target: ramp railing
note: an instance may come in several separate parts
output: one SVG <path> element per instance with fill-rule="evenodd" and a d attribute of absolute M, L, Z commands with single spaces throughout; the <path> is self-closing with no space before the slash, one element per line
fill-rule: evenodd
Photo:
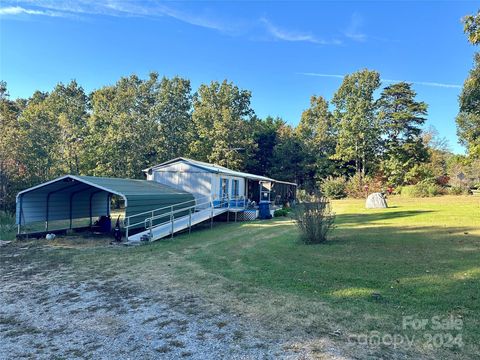
<path fill-rule="evenodd" d="M 244 196 L 238 196 L 232 197 L 224 196 L 220 197 L 202 196 L 188 201 L 159 208 L 150 211 L 134 214 L 124 218 L 124 225 L 127 241 L 129 236 L 129 231 L 133 228 L 142 228 L 149 231 L 150 240 L 153 238 L 153 231 L 155 228 L 169 224 L 171 227 L 169 232 L 173 238 L 175 230 L 175 220 L 179 218 L 177 214 L 184 214 L 181 216 L 188 216 L 188 225 L 189 231 L 191 231 L 192 221 L 192 214 L 198 211 L 210 210 L 210 218 L 212 222 L 215 215 L 215 209 L 225 209 L 228 211 L 233 208 L 237 210 L 246 208 L 247 202 Z M 136 218 L 142 218 L 141 221 L 134 219 Z"/>

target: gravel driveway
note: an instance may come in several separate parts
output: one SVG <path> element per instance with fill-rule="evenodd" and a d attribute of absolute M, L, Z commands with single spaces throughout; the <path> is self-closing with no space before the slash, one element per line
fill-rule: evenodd
<path fill-rule="evenodd" d="M 68 262 L 49 267 L 32 263 L 29 257 L 32 251 L 43 251 L 37 248 L 31 249 L 12 244 L 0 248 L 0 359 L 38 358 L 93 359 L 127 359 L 131 358 L 154 359 L 158 358 L 175 359 L 183 358 L 202 359 L 336 358 L 336 353 L 317 355 L 294 345 L 286 345 L 289 340 L 269 337 L 267 329 L 263 329 L 253 321 L 231 313 L 194 295 L 167 284 L 161 288 L 147 289 L 114 274 L 110 276 L 90 274 L 87 278 L 79 276 Z"/>

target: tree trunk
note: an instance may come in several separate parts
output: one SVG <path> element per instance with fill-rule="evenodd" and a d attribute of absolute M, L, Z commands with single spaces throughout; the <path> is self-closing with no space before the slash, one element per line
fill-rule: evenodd
<path fill-rule="evenodd" d="M 362 166 L 361 175 L 362 179 L 365 177 L 366 173 L 366 156 L 365 151 L 363 148 L 362 155 Z"/>
<path fill-rule="evenodd" d="M 362 177 L 361 168 L 361 162 L 359 154 L 358 144 L 358 140 L 356 140 L 355 143 L 355 158 L 356 174 L 361 177 Z"/>

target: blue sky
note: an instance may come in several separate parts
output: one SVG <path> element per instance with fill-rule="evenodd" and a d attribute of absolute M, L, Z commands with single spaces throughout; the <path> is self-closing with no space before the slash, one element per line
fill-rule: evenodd
<path fill-rule="evenodd" d="M 317 94 L 330 99 L 340 84 L 342 75 L 364 68 L 379 70 L 385 85 L 397 80 L 413 82 L 419 98 L 429 104 L 428 124 L 436 127 L 440 134 L 448 139 L 452 150 L 461 153 L 465 150 L 457 143 L 455 123 L 461 86 L 472 65 L 474 49 L 467 41 L 462 31 L 461 17 L 478 9 L 478 2 L 440 1 L 366 1 L 335 2 L 331 1 L 289 2 L 254 1 L 222 2 L 171 2 L 122 0 L 96 1 L 92 0 L 66 1 L 19 1 L 1 0 L 0 5 L 0 79 L 7 81 L 11 97 L 29 97 L 34 90 L 50 91 L 57 82 L 67 82 L 74 78 L 88 91 L 116 81 L 120 77 L 135 73 L 145 78 L 151 70 L 167 76 L 179 75 L 191 79 L 194 90 L 199 84 L 227 78 L 239 86 L 252 91 L 252 106 L 258 116 L 280 116 L 293 125 L 298 123 L 302 111 L 308 107 L 310 95 Z"/>

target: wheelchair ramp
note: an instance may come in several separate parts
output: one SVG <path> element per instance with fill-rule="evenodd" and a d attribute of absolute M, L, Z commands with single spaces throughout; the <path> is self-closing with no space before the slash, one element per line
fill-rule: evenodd
<path fill-rule="evenodd" d="M 191 214 L 191 223 L 190 220 L 190 215 L 183 216 L 175 219 L 171 222 L 152 227 L 152 230 L 148 229 L 139 233 L 128 236 L 128 242 L 140 242 L 145 235 L 152 241 L 154 241 L 171 235 L 207 220 L 212 219 L 212 218 L 228 211 L 228 208 L 216 208 L 214 209 L 206 209 L 195 212 Z"/>

